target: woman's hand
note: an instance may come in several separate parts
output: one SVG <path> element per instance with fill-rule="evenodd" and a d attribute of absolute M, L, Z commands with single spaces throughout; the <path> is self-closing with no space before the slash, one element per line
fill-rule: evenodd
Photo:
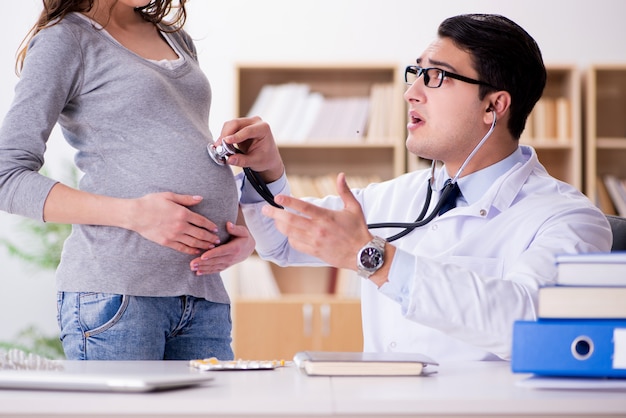
<path fill-rule="evenodd" d="M 46 222 L 91 225 L 113 226 L 133 231 L 145 238 L 156 243 L 186 254 L 196 255 L 219 244 L 218 230 L 217 225 L 205 217 L 188 209 L 202 201 L 202 197 L 165 192 L 148 194 L 142 197 L 133 199 L 117 198 L 94 194 L 72 188 L 58 182 L 50 191 L 44 207 L 44 218 Z"/>
<path fill-rule="evenodd" d="M 192 211 L 187 207 L 198 204 L 203 198 L 199 196 L 184 195 L 168 192 L 160 192 L 146 195 L 140 198 L 131 200 L 132 209 L 129 216 L 127 228 L 138 233 L 147 239 L 180 252 L 192 255 L 196 255 L 205 250 L 213 248 L 220 243 L 217 225 L 205 217 Z"/>

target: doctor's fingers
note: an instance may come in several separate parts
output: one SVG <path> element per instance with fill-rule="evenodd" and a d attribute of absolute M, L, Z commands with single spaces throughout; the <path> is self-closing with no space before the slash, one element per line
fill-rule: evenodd
<path fill-rule="evenodd" d="M 351 231 L 346 232 L 345 228 L 357 228 L 364 224 L 362 212 L 359 212 L 356 216 L 344 210 L 336 210 L 320 207 L 313 204 L 290 196 L 283 195 L 279 195 L 274 198 L 277 203 L 289 209 L 289 211 L 282 210 L 271 207 L 272 213 L 276 214 L 272 217 L 281 216 L 294 222 L 298 219 L 299 227 L 310 233 L 312 239 L 316 239 L 320 238 L 324 240 L 332 237 L 341 236 L 346 234 L 351 235 Z M 288 213 L 295 210 L 296 214 L 290 214 L 299 218 L 288 217 Z M 270 211 L 270 207 L 263 207 L 263 213 Z M 279 212 L 287 212 L 287 214 L 282 214 Z M 306 219 L 310 220 L 305 222 Z"/>
<path fill-rule="evenodd" d="M 284 207 L 292 210 L 306 217 L 313 218 L 332 217 L 332 214 L 337 211 L 329 209 L 323 208 L 292 196 L 283 195 L 279 195 L 275 196 L 275 202 Z"/>
<path fill-rule="evenodd" d="M 359 203 L 350 189 L 348 185 L 346 180 L 345 173 L 339 173 L 336 180 L 336 186 L 338 194 L 341 198 L 344 204 L 344 208 L 352 212 L 358 212 L 362 214 L 362 209 Z"/>
<path fill-rule="evenodd" d="M 274 220 L 275 226 L 281 233 L 287 237 L 290 244 L 293 248 L 301 252 L 326 260 L 328 256 L 325 251 L 332 241 L 336 240 L 339 235 L 335 233 L 336 226 L 332 221 L 325 218 L 312 219 L 304 216 L 275 208 L 271 207 L 271 211 L 273 212 L 271 216 Z"/>
<path fill-rule="evenodd" d="M 251 117 L 243 117 L 234 119 L 227 121 L 223 124 L 220 136 L 221 139 L 231 136 L 235 136 L 233 140 L 237 139 L 236 134 L 247 127 L 255 124 L 260 122 L 261 118 L 257 116 Z M 230 143 L 238 143 L 236 142 L 229 142 Z"/>
<path fill-rule="evenodd" d="M 269 124 L 261 119 L 257 117 L 255 118 L 244 118 L 233 121 L 234 125 L 224 130 L 225 133 L 230 132 L 229 134 L 220 136 L 223 142 L 235 145 L 245 154 L 251 153 L 253 149 L 258 150 L 275 148 L 275 141 Z"/>
<path fill-rule="evenodd" d="M 305 239 L 309 235 L 311 231 L 318 228 L 315 221 L 301 214 L 292 212 L 292 211 L 280 209 L 269 205 L 265 205 L 262 210 L 262 213 L 266 216 L 273 219 L 276 227 L 280 232 L 291 240 L 298 240 Z"/>

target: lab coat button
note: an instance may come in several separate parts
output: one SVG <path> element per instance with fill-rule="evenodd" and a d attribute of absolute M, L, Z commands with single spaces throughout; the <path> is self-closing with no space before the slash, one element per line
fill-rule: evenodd
<path fill-rule="evenodd" d="M 487 212 L 485 209 L 481 209 L 479 213 L 481 214 L 479 215 L 483 217 L 486 216 Z"/>
<path fill-rule="evenodd" d="M 396 347 L 396 343 L 397 342 L 393 341 L 389 344 L 389 348 L 394 349 Z"/>

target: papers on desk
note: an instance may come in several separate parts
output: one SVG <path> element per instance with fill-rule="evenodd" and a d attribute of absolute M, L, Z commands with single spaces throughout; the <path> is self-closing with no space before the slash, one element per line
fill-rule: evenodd
<path fill-rule="evenodd" d="M 437 362 L 425 355 L 414 353 L 397 353 L 393 352 L 377 353 L 350 352 L 303 351 L 294 355 L 294 363 L 309 375 L 332 376 L 415 376 L 432 374 L 436 371 L 430 369 L 426 370 L 427 366 L 438 366 Z"/>
<path fill-rule="evenodd" d="M 621 390 L 626 391 L 626 379 L 609 379 L 587 378 L 582 377 L 578 378 L 574 377 L 570 378 L 539 376 L 533 376 L 528 378 L 522 379 L 516 382 L 517 386 L 535 389 L 552 389 L 575 390 Z"/>

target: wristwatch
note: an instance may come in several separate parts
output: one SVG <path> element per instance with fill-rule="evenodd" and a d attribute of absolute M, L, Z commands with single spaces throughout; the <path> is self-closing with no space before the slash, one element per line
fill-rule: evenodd
<path fill-rule="evenodd" d="M 358 276 L 367 279 L 383 266 L 384 260 L 385 244 L 386 242 L 382 237 L 374 236 L 373 240 L 368 243 L 358 252 L 357 257 Z"/>

